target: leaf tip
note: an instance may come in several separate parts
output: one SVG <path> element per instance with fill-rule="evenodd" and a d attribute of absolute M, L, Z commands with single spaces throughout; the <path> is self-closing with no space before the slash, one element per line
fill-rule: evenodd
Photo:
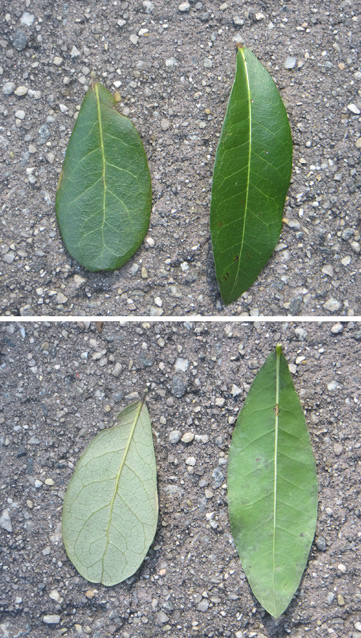
<path fill-rule="evenodd" d="M 282 346 L 280 343 L 276 345 L 276 353 L 277 355 L 281 355 L 282 353 Z"/>

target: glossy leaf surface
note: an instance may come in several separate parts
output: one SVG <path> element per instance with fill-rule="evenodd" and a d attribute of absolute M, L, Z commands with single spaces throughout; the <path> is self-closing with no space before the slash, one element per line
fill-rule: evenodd
<path fill-rule="evenodd" d="M 92 582 L 114 585 L 133 575 L 143 561 L 155 535 L 158 515 L 158 503 L 156 479 L 156 466 L 149 413 L 144 403 L 136 402 L 121 412 L 115 427 L 101 432 L 94 438 L 81 457 L 75 469 L 67 490 L 63 506 L 62 527 L 64 545 L 69 558 L 82 576 Z"/>
<path fill-rule="evenodd" d="M 228 484 L 229 514 L 233 538 L 245 572 L 254 594 L 266 610 L 275 617 L 280 616 L 287 607 L 299 585 L 305 567 L 315 531 L 317 515 L 317 480 L 315 464 L 309 436 L 301 406 L 293 385 L 287 363 L 278 345 L 276 351 L 269 356 L 252 385 L 236 424 L 229 453 Z"/>
<path fill-rule="evenodd" d="M 151 209 L 151 182 L 145 152 L 140 138 L 133 124 L 114 109 L 115 99 L 100 83 L 94 83 L 85 96 L 69 142 L 57 190 L 56 209 L 58 223 L 67 250 L 82 266 L 91 271 L 118 269 L 136 252 L 143 240 L 148 228 Z"/>
<path fill-rule="evenodd" d="M 292 140 L 286 111 L 273 79 L 249 49 L 242 48 L 237 51 L 236 73 L 216 155 L 213 176 L 210 226 L 217 279 L 223 300 L 227 304 L 235 300 L 251 286 L 270 257 L 278 241 L 282 226 L 282 213 L 291 175 L 292 159 Z"/>

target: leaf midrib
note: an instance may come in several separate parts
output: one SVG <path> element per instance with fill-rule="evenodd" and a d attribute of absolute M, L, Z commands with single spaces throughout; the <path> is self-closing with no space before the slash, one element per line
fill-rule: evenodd
<path fill-rule="evenodd" d="M 273 534 L 272 557 L 273 586 L 274 608 L 276 611 L 276 600 L 275 596 L 276 588 L 275 582 L 276 542 L 276 536 L 277 504 L 277 471 L 278 441 L 279 419 L 279 402 L 280 394 L 279 390 L 280 374 L 280 360 L 282 349 L 280 345 L 276 345 L 276 358 L 275 391 L 275 419 L 274 442 L 274 480 L 273 503 Z"/>
<path fill-rule="evenodd" d="M 106 218 L 105 212 L 106 210 L 106 192 L 107 188 L 106 181 L 106 164 L 104 142 L 102 124 L 102 119 L 100 103 L 99 91 L 98 84 L 95 84 L 95 90 L 97 109 L 97 113 L 99 128 L 99 136 L 101 152 L 102 160 L 102 168 L 103 190 L 103 221 L 101 226 L 101 230 L 103 243 L 103 247 L 105 246 L 104 235 L 104 229 Z"/>
<path fill-rule="evenodd" d="M 247 173 L 246 193 L 243 223 L 242 232 L 241 243 L 239 251 L 239 256 L 237 270 L 235 275 L 234 282 L 231 293 L 231 295 L 237 283 L 240 270 L 241 266 L 241 262 L 244 244 L 246 225 L 248 207 L 248 203 L 250 183 L 250 169 L 251 157 L 252 135 L 251 101 L 250 89 L 249 76 L 243 48 L 239 49 L 241 54 L 244 65 L 247 82 L 248 114 L 249 112 L 249 148 L 248 152 Z"/>
<path fill-rule="evenodd" d="M 114 488 L 112 497 L 110 503 L 110 507 L 109 514 L 108 523 L 106 531 L 106 542 L 102 558 L 102 565 L 101 582 L 103 582 L 104 572 L 104 562 L 108 547 L 109 543 L 109 534 L 111 522 L 113 514 L 114 504 L 118 489 L 120 479 L 134 434 L 135 429 L 141 412 L 145 401 L 145 397 L 142 401 L 140 401 L 130 430 L 126 446 L 124 450 L 122 458 L 119 467 L 115 480 Z"/>

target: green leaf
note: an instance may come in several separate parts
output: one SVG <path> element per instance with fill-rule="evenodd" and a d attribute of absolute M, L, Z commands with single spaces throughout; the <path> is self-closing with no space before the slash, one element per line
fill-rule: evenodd
<path fill-rule="evenodd" d="M 251 286 L 270 257 L 278 241 L 282 226 L 282 213 L 291 175 L 292 161 L 292 138 L 285 108 L 273 79 L 249 49 L 239 48 L 237 54 L 236 73 L 216 155 L 213 175 L 210 226 L 216 273 L 222 297 L 226 304 L 235 300 Z"/>
<path fill-rule="evenodd" d="M 155 535 L 158 515 L 158 503 L 156 479 L 156 466 L 149 413 L 144 403 L 139 401 L 124 409 L 118 416 L 118 425 L 98 434 L 83 453 L 75 469 L 66 493 L 63 507 L 62 524 L 63 541 L 69 558 L 81 575 L 88 580 L 110 586 L 119 583 L 134 574 L 144 559 Z"/>
<path fill-rule="evenodd" d="M 232 534 L 244 569 L 254 594 L 266 610 L 275 617 L 280 616 L 288 606 L 299 584 L 305 567 L 315 531 L 317 515 L 317 475 L 310 440 L 303 413 L 281 347 L 277 346 L 276 351 L 270 355 L 254 380 L 236 424 L 229 453 L 228 482 L 229 514 Z"/>
<path fill-rule="evenodd" d="M 145 152 L 140 138 L 133 124 L 114 109 L 115 99 L 100 83 L 93 83 L 85 96 L 69 142 L 56 196 L 56 211 L 59 227 L 67 250 L 83 267 L 92 271 L 119 269 L 136 252 L 143 240 L 148 228 L 151 209 L 151 182 Z"/>

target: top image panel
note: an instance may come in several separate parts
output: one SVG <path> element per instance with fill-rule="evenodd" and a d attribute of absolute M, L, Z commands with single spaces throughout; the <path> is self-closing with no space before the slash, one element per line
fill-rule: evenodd
<path fill-rule="evenodd" d="M 358 168 L 361 145 L 361 70 L 358 52 L 360 21 L 355 3 L 315 0 L 301 5 L 287 1 L 244 3 L 235 2 L 139 0 L 106 2 L 14 0 L 2 7 L 0 45 L 0 125 L 1 169 L 0 316 L 144 315 L 317 316 L 360 314 L 360 176 Z"/>

